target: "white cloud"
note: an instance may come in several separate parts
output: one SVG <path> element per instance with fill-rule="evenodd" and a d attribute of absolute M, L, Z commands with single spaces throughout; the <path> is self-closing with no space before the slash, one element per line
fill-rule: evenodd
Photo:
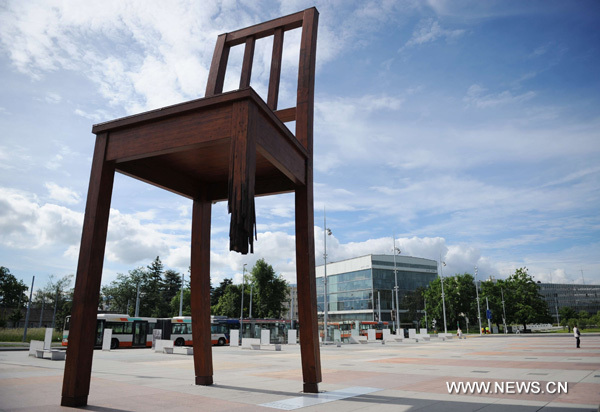
<path fill-rule="evenodd" d="M 70 245 L 80 241 L 83 214 L 76 212 L 65 207 L 47 203 L 42 205 L 36 197 L 28 193 L 8 188 L 0 188 L 0 243 L 8 247 L 20 249 L 33 248 L 39 248 L 57 243 Z"/>
<path fill-rule="evenodd" d="M 506 90 L 496 94 L 484 94 L 487 90 L 478 84 L 474 84 L 468 88 L 466 95 L 462 100 L 469 105 L 473 105 L 479 108 L 491 108 L 503 105 L 507 105 L 518 104 L 533 99 L 536 95 L 535 91 L 530 91 L 517 95 L 513 95 L 511 91 Z"/>
<path fill-rule="evenodd" d="M 78 204 L 81 199 L 79 194 L 73 190 L 65 187 L 62 187 L 52 182 L 46 182 L 45 185 L 46 189 L 48 190 L 50 199 L 57 201 L 63 204 Z"/>
<path fill-rule="evenodd" d="M 445 29 L 440 26 L 439 22 L 432 19 L 427 19 L 420 22 L 417 29 L 413 33 L 410 39 L 406 43 L 404 47 L 412 47 L 421 45 L 427 43 L 433 42 L 439 39 L 453 40 L 459 37 L 465 33 L 465 30 L 459 29 L 451 30 Z"/>

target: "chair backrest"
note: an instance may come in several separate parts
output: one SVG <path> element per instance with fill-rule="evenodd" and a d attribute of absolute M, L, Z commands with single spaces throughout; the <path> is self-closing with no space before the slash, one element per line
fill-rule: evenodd
<path fill-rule="evenodd" d="M 205 97 L 209 97 L 222 93 L 230 48 L 237 45 L 245 44 L 240 81 L 240 89 L 249 87 L 251 77 L 255 43 L 257 39 L 274 35 L 267 100 L 267 105 L 283 122 L 296 121 L 296 137 L 310 153 L 312 153 L 315 67 L 318 18 L 319 12 L 313 7 L 300 12 L 232 32 L 222 34 L 218 37 L 210 69 Z M 284 36 L 285 31 L 296 29 L 302 27 L 298 75 L 297 98 L 296 107 L 277 110 Z"/>

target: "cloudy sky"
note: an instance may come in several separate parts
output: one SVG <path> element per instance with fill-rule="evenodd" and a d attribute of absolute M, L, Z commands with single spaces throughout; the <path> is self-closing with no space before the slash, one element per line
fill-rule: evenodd
<path fill-rule="evenodd" d="M 203 96 L 216 35 L 314 6 L 320 11 L 315 104 L 315 228 L 317 265 L 323 262 L 323 209 L 333 234 L 326 243 L 329 261 L 375 253 L 391 253 L 393 235 L 403 254 L 446 261 L 445 274 L 470 272 L 478 265 L 480 276 L 504 278 L 523 265 L 539 281 L 600 284 L 600 4 L 596 1 L 315 1 L 109 1 L 0 1 L 0 263 L 28 284 L 34 274 L 39 287 L 50 277 L 75 273 L 94 141 L 93 124 Z M 116 175 L 102 283 L 160 256 L 166 267 L 188 272 L 191 201 L 121 175 Z M 225 202 L 213 206 L 211 268 L 213 284 L 229 276 L 239 282 L 243 263 L 250 267 L 261 256 L 293 284 L 295 275 L 293 194 L 257 199 L 258 238 L 254 255 L 244 256 L 228 251 L 228 216 Z M 294 100 L 298 31 L 286 35 L 281 106 Z M 251 85 L 264 97 L 268 80 L 269 42 L 259 41 Z M 233 50 L 225 88 L 235 89 L 243 51 Z"/>

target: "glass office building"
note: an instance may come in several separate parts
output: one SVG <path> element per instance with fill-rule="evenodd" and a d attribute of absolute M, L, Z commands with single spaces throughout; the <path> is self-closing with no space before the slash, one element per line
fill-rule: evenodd
<path fill-rule="evenodd" d="M 393 291 L 396 284 L 395 279 L 395 269 L 397 273 L 398 297 L 400 302 L 399 309 L 400 315 L 407 311 L 403 307 L 403 299 L 406 294 L 415 290 L 419 287 L 427 287 L 431 281 L 437 277 L 437 264 L 436 260 L 397 255 L 394 267 L 394 255 L 368 255 L 337 262 L 327 263 L 327 285 L 328 321 L 360 320 L 365 321 L 377 320 L 379 310 L 381 314 L 381 321 L 391 321 Z M 324 309 L 324 277 L 325 269 L 322 265 L 316 267 L 317 295 L 318 313 L 322 318 Z"/>
<path fill-rule="evenodd" d="M 573 309 L 578 313 L 581 311 L 585 311 L 594 316 L 600 309 L 600 285 L 566 284 L 537 283 L 540 293 L 548 304 L 549 312 L 554 318 L 555 323 L 559 317 L 557 313 L 563 307 L 569 307 Z"/>

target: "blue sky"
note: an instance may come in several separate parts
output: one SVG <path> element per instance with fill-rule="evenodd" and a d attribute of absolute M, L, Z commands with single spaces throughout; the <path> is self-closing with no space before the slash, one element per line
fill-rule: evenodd
<path fill-rule="evenodd" d="M 596 1 L 299 1 L 111 1 L 79 3 L 53 0 L 45 1 L 0 1 L 0 261 L 28 285 L 35 274 L 37 290 L 50 277 L 75 273 L 94 140 L 93 124 L 203 96 L 216 35 L 314 6 L 320 11 L 315 104 L 315 238 L 317 265 L 323 262 L 323 208 L 327 209 L 327 225 L 334 233 L 327 241 L 329 262 L 372 253 L 391 253 L 393 235 L 403 254 L 446 261 L 445 274 L 470 272 L 478 265 L 480 276 L 504 278 L 525 265 L 537 281 L 600 284 L 600 4 Z M 168 268 L 188 271 L 191 201 L 118 174 L 115 181 L 103 278 L 103 284 L 132 268 L 148 265 L 158 254 Z M 293 194 L 257 199 L 258 238 L 254 255 L 243 256 L 227 250 L 229 217 L 224 202 L 213 206 L 211 268 L 213 284 L 228 276 L 240 281 L 242 265 L 263 257 L 288 280 L 295 283 Z M 281 107 L 294 100 L 297 32 L 286 36 Z M 264 97 L 268 80 L 269 42 L 257 42 L 252 85 Z M 234 90 L 241 63 L 241 50 L 233 51 L 225 88 Z"/>

